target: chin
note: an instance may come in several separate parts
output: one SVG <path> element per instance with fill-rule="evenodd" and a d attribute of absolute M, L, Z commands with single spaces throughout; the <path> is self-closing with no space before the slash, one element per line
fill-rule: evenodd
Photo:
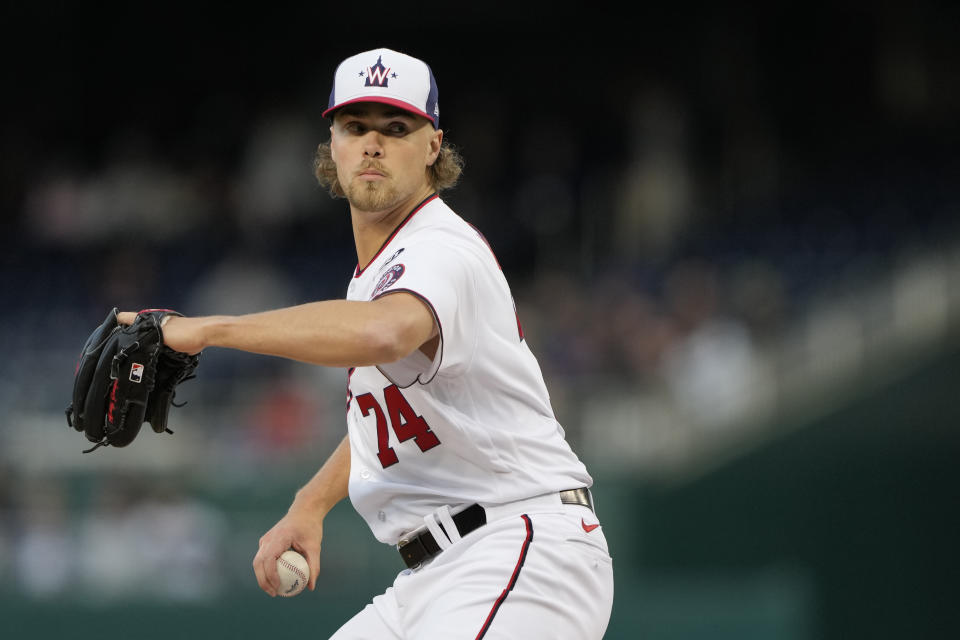
<path fill-rule="evenodd" d="M 399 202 L 399 197 L 395 190 L 373 182 L 368 182 L 360 185 L 353 185 L 347 193 L 347 198 L 351 205 L 357 209 L 364 211 L 380 211 L 392 208 Z"/>

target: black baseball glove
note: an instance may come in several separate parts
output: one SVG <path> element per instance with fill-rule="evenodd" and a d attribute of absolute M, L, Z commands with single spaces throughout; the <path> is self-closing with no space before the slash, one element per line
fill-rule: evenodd
<path fill-rule="evenodd" d="M 191 355 L 173 350 L 163 344 L 162 324 L 165 316 L 182 314 L 169 310 L 146 310 L 139 313 L 131 326 L 120 325 L 117 318 L 118 309 L 113 308 L 103 323 L 88 338 L 77 365 L 71 404 L 66 411 L 68 425 L 83 433 L 89 441 L 97 443 L 85 453 L 106 445 L 121 447 L 129 445 L 138 434 L 143 422 L 149 422 L 156 433 L 171 432 L 167 427 L 168 415 L 178 384 L 193 376 L 199 362 L 199 355 Z"/>

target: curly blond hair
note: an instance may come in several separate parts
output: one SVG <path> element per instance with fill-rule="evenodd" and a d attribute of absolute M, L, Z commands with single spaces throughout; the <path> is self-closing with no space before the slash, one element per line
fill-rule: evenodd
<path fill-rule="evenodd" d="M 427 168 L 431 185 L 437 192 L 452 188 L 458 181 L 461 176 L 463 168 L 463 160 L 459 152 L 444 140 L 435 162 Z M 330 143 L 326 141 L 318 146 L 313 165 L 314 169 L 314 174 L 320 185 L 327 188 L 332 197 L 345 197 L 345 193 L 339 182 L 336 165 L 331 156 Z"/>

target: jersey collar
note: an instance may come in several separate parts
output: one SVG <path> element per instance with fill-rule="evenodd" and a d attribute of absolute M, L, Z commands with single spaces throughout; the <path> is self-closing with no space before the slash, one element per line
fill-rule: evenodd
<path fill-rule="evenodd" d="M 378 250 L 362 269 L 358 263 L 355 269 L 354 279 L 360 277 L 365 270 L 376 260 L 402 228 L 424 207 L 429 203 L 439 197 L 438 192 L 434 192 L 428 196 L 414 207 L 412 211 L 405 217 L 389 235 Z"/>

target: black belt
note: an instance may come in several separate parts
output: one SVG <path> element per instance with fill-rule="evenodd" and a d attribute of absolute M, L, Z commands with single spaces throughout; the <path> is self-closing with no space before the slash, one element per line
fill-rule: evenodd
<path fill-rule="evenodd" d="M 426 531 L 414 537 L 402 540 L 398 543 L 397 547 L 404 562 L 408 568 L 416 568 L 427 560 L 439 554 L 441 549 L 430 531 Z M 486 524 L 486 512 L 479 504 L 475 504 L 452 516 L 454 524 L 462 537 Z M 558 492 L 561 503 L 581 505 L 593 510 L 593 505 L 590 492 L 586 487 Z"/>

